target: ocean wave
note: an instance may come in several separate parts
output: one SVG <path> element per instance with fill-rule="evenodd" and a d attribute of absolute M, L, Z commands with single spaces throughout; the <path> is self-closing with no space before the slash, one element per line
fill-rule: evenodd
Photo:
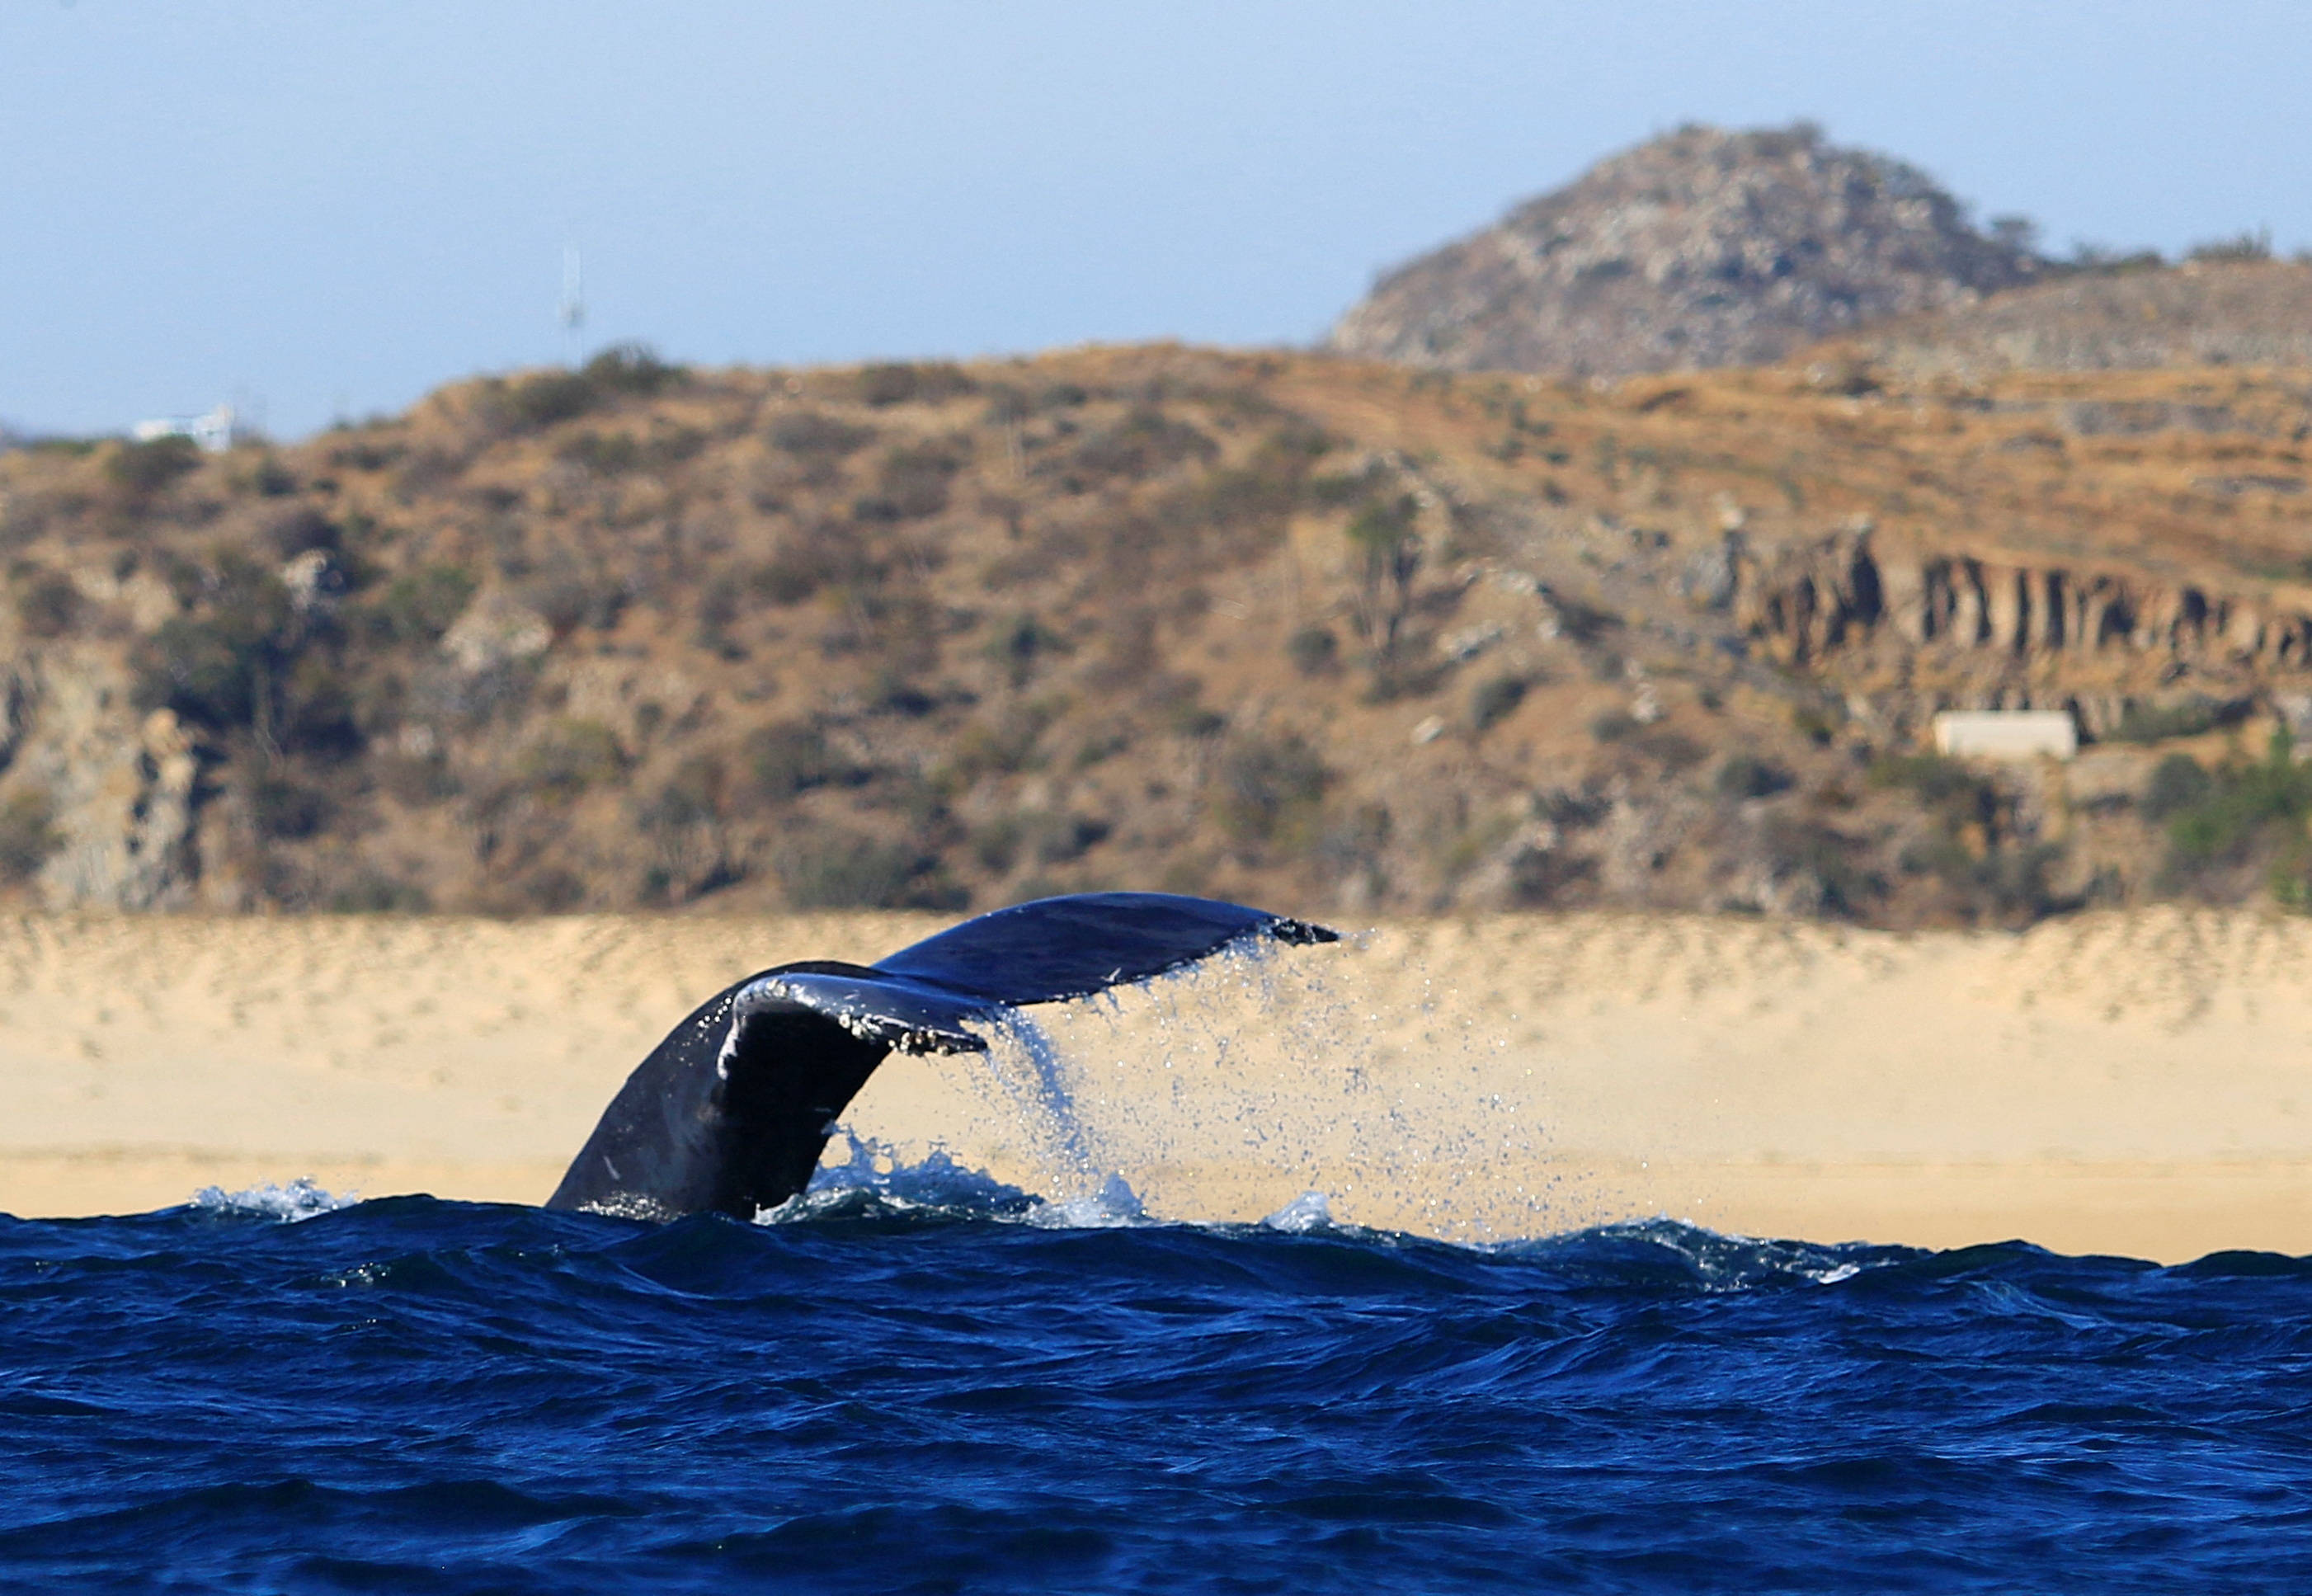
<path fill-rule="evenodd" d="M 1400 1247 L 1413 1245 L 1482 1257 L 1520 1258 L 1548 1267 L 1567 1279 L 1633 1286 L 1650 1285 L 1719 1293 L 1805 1285 L 1837 1285 L 1871 1270 L 1928 1256 L 1920 1250 L 1855 1243 L 1826 1244 L 1742 1236 L 1665 1217 L 1582 1227 L 1528 1238 L 1474 1240 L 1423 1236 L 1360 1225 L 1336 1216 L 1330 1194 L 1312 1188 L 1257 1222 L 1152 1216 L 1128 1182 L 1113 1171 L 1076 1193 L 1054 1197 L 1035 1193 L 958 1162 L 943 1149 L 910 1162 L 887 1144 L 843 1130 L 845 1157 L 821 1166 L 805 1193 L 757 1216 L 758 1224 L 783 1226 L 879 1219 L 999 1223 L 1054 1232 L 1168 1226 L 1228 1236 L 1250 1232 Z"/>
<path fill-rule="evenodd" d="M 188 1206 L 204 1213 L 271 1219 L 285 1223 L 301 1222 L 350 1206 L 361 1201 L 358 1191 L 338 1196 L 323 1189 L 311 1177 L 301 1177 L 285 1184 L 268 1183 L 229 1193 L 216 1184 L 205 1187 L 189 1197 Z"/>
<path fill-rule="evenodd" d="M 1082 1207 L 999 1182 L 944 1155 L 912 1161 L 848 1144 L 803 1198 L 752 1225 L 709 1215 L 666 1223 L 408 1197 L 322 1206 L 293 1184 L 122 1219 L 0 1222 L 0 1583 L 66 1590 L 149 1590 L 156 1568 L 185 1590 L 1316 1589 L 1357 1581 L 1424 1590 L 2004 1589 L 2054 1581 L 2102 1590 L 2291 1588 L 2306 1580 L 2299 1378 L 2312 1362 L 2312 1265 L 2242 1253 L 2176 1268 L 2004 1244 L 1940 1252 L 1730 1236 L 1661 1218 L 1481 1246 L 1355 1227 L 1313 1191 L 1249 1223 L 1158 1222 L 1094 1182 Z"/>

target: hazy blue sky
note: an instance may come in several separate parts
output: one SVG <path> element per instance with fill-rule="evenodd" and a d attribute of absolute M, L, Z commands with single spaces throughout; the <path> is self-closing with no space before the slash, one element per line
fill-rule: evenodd
<path fill-rule="evenodd" d="M 401 405 L 450 377 L 558 358 L 555 311 L 565 238 L 583 248 L 592 345 L 635 337 L 685 361 L 780 363 L 991 352 L 1160 337 L 1239 344 L 1309 341 L 1386 266 L 1477 225 L 1610 152 L 1690 118 L 1747 126 L 1813 117 L 1838 140 L 1884 149 L 1923 166 L 1984 214 L 2030 213 L 2056 247 L 2078 239 L 2165 248 L 2261 225 L 2286 250 L 2312 244 L 2312 5 L 2295 0 L 1518 4 L 1105 3 L 718 4 L 705 0 L 0 1 L 0 418 L 37 429 L 93 431 L 235 397 L 259 401 L 278 434 Z"/>

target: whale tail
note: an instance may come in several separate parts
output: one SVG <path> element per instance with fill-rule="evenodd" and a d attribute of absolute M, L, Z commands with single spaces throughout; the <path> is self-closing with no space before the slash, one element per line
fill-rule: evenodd
<path fill-rule="evenodd" d="M 1046 899 L 981 916 L 867 966 L 810 960 L 760 972 L 723 990 L 679 1023 L 628 1078 L 547 1205 L 661 1220 L 705 1210 L 748 1217 L 804 1189 L 836 1118 L 887 1054 L 985 1050 L 985 1041 L 968 1027 L 1012 1007 L 1073 998 L 1156 978 L 1238 946 L 1269 941 L 1299 946 L 1338 940 L 1328 928 L 1234 904 L 1166 894 L 1098 893 Z"/>

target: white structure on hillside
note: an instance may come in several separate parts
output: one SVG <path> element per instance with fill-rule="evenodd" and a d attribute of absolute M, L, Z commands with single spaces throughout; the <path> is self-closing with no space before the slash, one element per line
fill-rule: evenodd
<path fill-rule="evenodd" d="M 137 422 L 130 430 L 133 440 L 146 443 L 164 437 L 181 436 L 190 438 L 206 452 L 223 452 L 230 449 L 239 434 L 235 410 L 231 404 L 222 404 L 200 416 L 163 417 Z"/>
<path fill-rule="evenodd" d="M 2067 711 L 1947 711 L 1934 716 L 1933 730 L 1937 751 L 1947 756 L 2021 759 L 2045 756 L 2068 760 L 2078 752 L 2078 728 Z"/>

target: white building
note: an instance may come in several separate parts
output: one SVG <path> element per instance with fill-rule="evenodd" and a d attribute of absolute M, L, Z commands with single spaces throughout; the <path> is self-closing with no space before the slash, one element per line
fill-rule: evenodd
<path fill-rule="evenodd" d="M 2019 759 L 2045 757 L 2068 760 L 2078 752 L 2078 731 L 2071 715 L 2067 711 L 1953 711 L 1938 714 L 1932 722 L 1936 750 L 1945 756 Z"/>
<path fill-rule="evenodd" d="M 234 408 L 224 403 L 202 415 L 191 417 L 163 417 L 139 422 L 131 428 L 131 438 L 143 443 L 171 436 L 190 437 L 201 450 L 209 452 L 223 452 L 231 448 L 238 434 Z"/>

